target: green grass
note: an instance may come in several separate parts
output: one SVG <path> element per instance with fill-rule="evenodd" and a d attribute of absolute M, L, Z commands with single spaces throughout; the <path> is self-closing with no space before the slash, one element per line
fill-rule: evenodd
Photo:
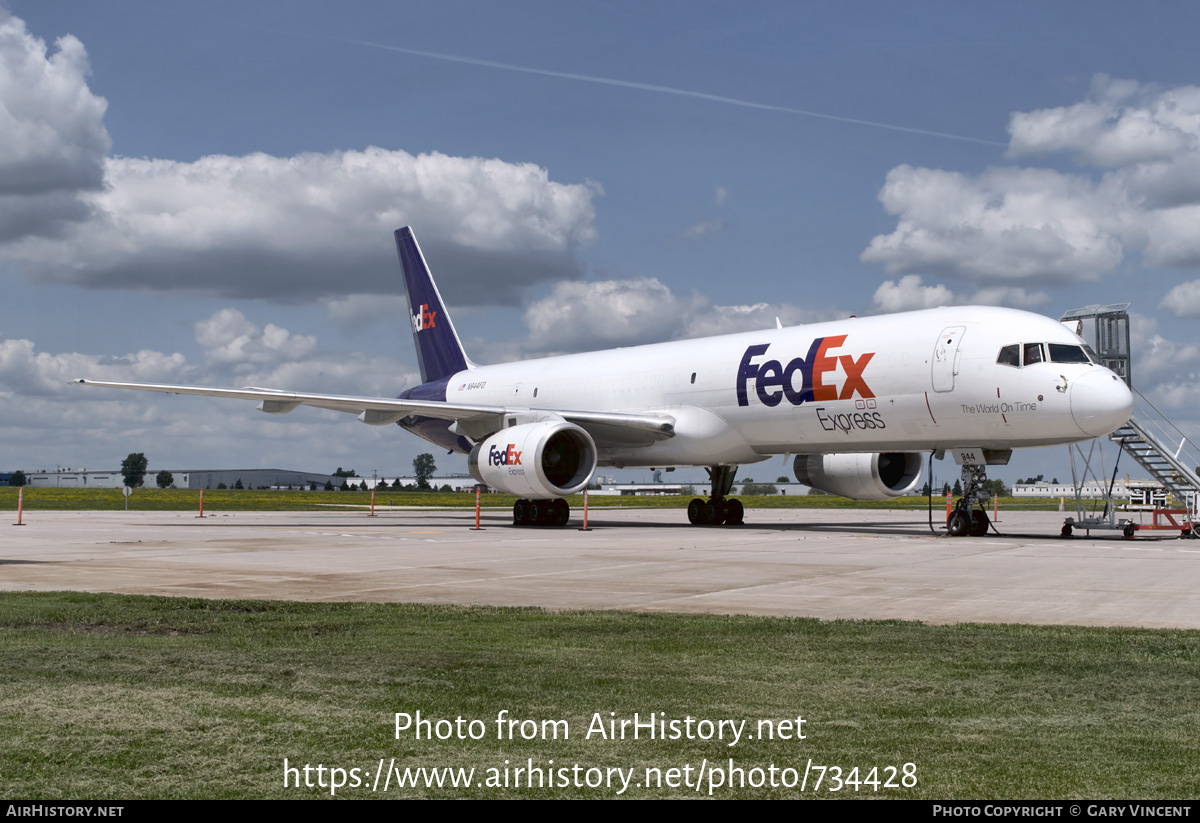
<path fill-rule="evenodd" d="M 0 594 L 0 796 L 31 798 L 300 797 L 328 794 L 319 789 L 284 789 L 283 761 L 374 769 L 381 756 L 405 766 L 514 767 L 532 757 L 537 765 L 662 768 L 735 760 L 741 768 L 814 764 L 867 767 L 916 763 L 917 787 L 879 791 L 882 796 L 938 798 L 1194 798 L 1200 795 L 1200 708 L 1195 699 L 1200 666 L 1200 633 L 1191 631 L 874 622 L 377 604 L 313 604 L 159 598 L 71 593 Z M 806 718 L 802 741 L 746 740 L 731 748 L 717 741 L 584 740 L 593 712 L 744 720 Z M 482 719 L 490 733 L 479 741 L 394 739 L 393 713 L 419 711 L 424 717 Z M 393 789 L 387 797 L 612 797 L 609 789 Z M 569 721 L 569 741 L 496 741 L 494 719 L 502 709 L 519 719 Z M 717 789 L 718 797 L 794 797 L 795 789 Z M 690 789 L 630 789 L 626 796 L 675 797 L 695 794 Z M 820 797 L 855 797 L 854 791 L 821 792 Z M 372 797 L 364 786 L 338 796 Z"/>
<path fill-rule="evenodd" d="M 204 490 L 205 511 L 308 511 L 367 506 L 372 498 L 370 492 L 345 492 L 266 490 Z M 855 501 L 831 495 L 780 495 L 738 496 L 747 508 L 858 509 L 926 509 L 928 502 L 926 497 L 904 497 L 880 501 Z M 28 510 L 124 510 L 125 502 L 120 489 L 87 489 L 30 487 L 25 489 L 24 504 Z M 130 511 L 161 510 L 182 511 L 199 509 L 199 490 L 143 488 L 134 490 L 129 502 Z M 471 508 L 475 505 L 474 493 L 408 492 L 382 490 L 376 492 L 376 505 Z M 685 508 L 693 496 L 607 496 L 591 495 L 589 507 Z M 1000 510 L 1057 510 L 1059 501 L 1000 498 Z M 16 511 L 18 488 L 0 487 L 0 511 Z M 511 508 L 516 497 L 500 494 L 483 495 L 482 506 Z M 577 495 L 567 499 L 573 509 L 582 509 L 584 497 Z M 934 497 L 933 510 L 945 509 L 944 498 Z"/>

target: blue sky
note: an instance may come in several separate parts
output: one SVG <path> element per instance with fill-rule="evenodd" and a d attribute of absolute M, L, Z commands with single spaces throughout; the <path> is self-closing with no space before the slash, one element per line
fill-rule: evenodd
<path fill-rule="evenodd" d="M 277 419 L 232 402 L 88 393 L 63 383 L 73 376 L 392 394 L 414 381 L 416 369 L 390 230 L 413 224 L 472 356 L 483 362 L 731 331 L 956 302 L 1005 304 L 1053 315 L 1082 304 L 1133 302 L 1136 384 L 1196 436 L 1200 428 L 1200 232 L 1200 73 L 1192 41 L 1198 13 L 1185 3 L 639 3 L 26 2 L 0 2 L 0 445 L 3 467 L 112 467 L 129 451 L 146 451 L 154 467 L 270 467 L 404 471 L 427 444 L 401 432 L 360 426 L 346 416 L 305 410 Z M 1067 475 L 1065 449 L 1024 453 L 1000 476 Z M 442 469 L 463 470 L 465 460 L 440 456 Z M 775 464 L 742 474 L 784 474 Z"/>

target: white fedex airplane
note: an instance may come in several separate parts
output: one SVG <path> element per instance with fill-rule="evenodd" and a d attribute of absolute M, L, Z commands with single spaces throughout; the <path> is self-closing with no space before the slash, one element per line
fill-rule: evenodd
<path fill-rule="evenodd" d="M 410 227 L 395 232 L 412 313 L 411 320 L 423 382 L 394 398 L 325 395 L 252 388 L 234 389 L 76 380 L 72 382 L 117 388 L 256 400 L 261 411 L 280 415 L 304 405 L 349 412 L 368 425 L 397 424 L 438 445 L 469 456 L 470 472 L 482 483 L 517 496 L 515 524 L 564 525 L 570 513 L 564 497 L 583 490 L 598 467 L 706 467 L 712 479 L 712 497 L 692 500 L 687 513 L 692 524 L 741 524 L 743 505 L 729 496 L 738 466 L 794 454 L 794 473 L 801 483 L 854 499 L 883 499 L 909 493 L 921 479 L 922 453 L 951 454 L 963 466 L 964 494 L 947 523 L 951 534 L 983 534 L 988 526 L 981 485 L 987 464 L 1006 464 L 1013 448 L 1066 444 L 1107 434 L 1128 420 L 1132 410 L 1131 392 L 1117 375 L 1095 362 L 1080 338 L 1055 320 L 1027 312 L 993 307 L 950 307 L 483 366 L 468 361 Z"/>

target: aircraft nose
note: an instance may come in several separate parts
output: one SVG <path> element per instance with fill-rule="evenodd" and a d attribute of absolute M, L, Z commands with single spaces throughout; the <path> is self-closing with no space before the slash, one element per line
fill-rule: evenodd
<path fill-rule="evenodd" d="M 1070 386 L 1070 405 L 1073 418 L 1077 426 L 1086 434 L 1093 437 L 1105 435 L 1121 426 L 1131 417 L 1133 408 L 1132 392 L 1119 377 L 1109 370 L 1097 368 L 1075 379 Z"/>

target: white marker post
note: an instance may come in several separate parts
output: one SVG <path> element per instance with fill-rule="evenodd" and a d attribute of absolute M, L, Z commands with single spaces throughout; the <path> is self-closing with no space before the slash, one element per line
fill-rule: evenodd
<path fill-rule="evenodd" d="M 122 492 L 125 498 L 125 511 L 128 511 L 128 506 L 129 498 L 132 493 L 132 488 L 127 485 L 123 487 Z"/>

